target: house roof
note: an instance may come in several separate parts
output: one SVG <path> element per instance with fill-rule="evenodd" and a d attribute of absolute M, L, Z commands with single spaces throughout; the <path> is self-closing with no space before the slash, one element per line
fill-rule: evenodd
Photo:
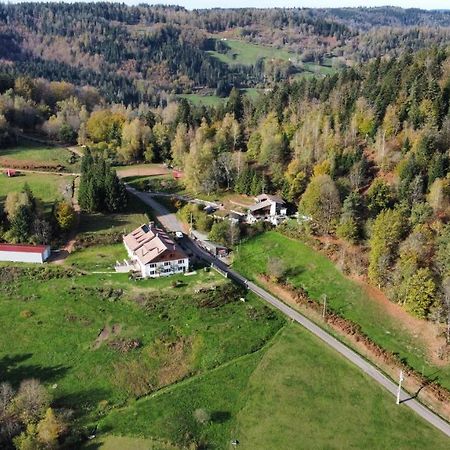
<path fill-rule="evenodd" d="M 174 241 L 165 231 L 150 224 L 144 224 L 129 234 L 124 237 L 124 242 L 127 246 L 134 254 L 143 265 L 151 263 L 187 258 L 186 254 L 178 247 Z"/>
<path fill-rule="evenodd" d="M 257 211 L 261 209 L 268 208 L 270 208 L 272 203 L 270 200 L 263 200 L 265 201 L 261 201 L 255 204 L 250 206 L 248 209 L 252 212 Z"/>
<path fill-rule="evenodd" d="M 50 246 L 44 245 L 39 245 L 17 244 L 1 244 L 0 242 L 0 251 L 10 252 L 27 253 L 37 253 L 41 254 L 45 252 L 45 251 Z"/>
<path fill-rule="evenodd" d="M 261 194 L 256 197 L 256 198 L 258 202 L 262 202 L 267 201 L 274 202 L 278 204 L 285 204 L 284 200 L 279 196 L 267 194 Z"/>

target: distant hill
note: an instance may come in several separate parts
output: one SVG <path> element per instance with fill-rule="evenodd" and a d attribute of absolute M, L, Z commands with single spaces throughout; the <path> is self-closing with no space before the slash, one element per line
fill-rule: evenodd
<path fill-rule="evenodd" d="M 323 75 L 338 67 L 385 55 L 397 55 L 408 49 L 416 50 L 432 45 L 447 45 L 450 40 L 450 12 L 428 11 L 387 7 L 379 8 L 301 9 L 217 9 L 189 11 L 179 6 L 130 6 L 114 3 L 22 3 L 0 5 L 0 59 L 3 71 L 72 82 L 77 85 L 95 85 L 108 100 L 135 103 L 146 101 L 156 105 L 163 103 L 168 94 L 189 94 L 205 88 L 214 91 L 220 96 L 227 96 L 232 86 L 246 88 L 263 87 L 283 79 L 314 74 Z"/>

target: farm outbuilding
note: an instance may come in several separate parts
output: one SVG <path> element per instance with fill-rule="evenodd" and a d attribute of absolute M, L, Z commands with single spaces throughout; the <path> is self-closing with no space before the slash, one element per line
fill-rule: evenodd
<path fill-rule="evenodd" d="M 37 263 L 42 263 L 46 261 L 50 256 L 51 250 L 50 246 L 46 245 L 38 245 L 16 244 L 0 244 L 0 261 L 16 262 Z"/>

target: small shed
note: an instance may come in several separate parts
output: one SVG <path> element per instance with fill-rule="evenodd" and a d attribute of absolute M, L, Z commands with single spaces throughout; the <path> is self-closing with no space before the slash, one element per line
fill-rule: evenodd
<path fill-rule="evenodd" d="M 47 245 L 39 245 L 17 244 L 5 244 L 0 243 L 0 261 L 15 262 L 38 263 L 43 263 L 48 259 L 51 253 L 51 248 Z"/>
<path fill-rule="evenodd" d="M 11 177 L 15 177 L 17 175 L 17 171 L 13 169 L 9 169 L 9 167 L 5 172 L 6 176 Z"/>

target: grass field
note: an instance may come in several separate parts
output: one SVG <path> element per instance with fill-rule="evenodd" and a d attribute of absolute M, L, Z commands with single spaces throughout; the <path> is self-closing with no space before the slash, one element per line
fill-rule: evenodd
<path fill-rule="evenodd" d="M 122 243 L 116 243 L 118 244 L 102 245 L 98 245 L 74 251 L 66 258 L 65 265 L 71 266 L 86 271 L 113 271 L 116 261 L 122 262 L 123 260 L 129 258 Z"/>
<path fill-rule="evenodd" d="M 349 449 L 354 448 L 381 449 L 394 448 L 398 449 L 443 448 L 448 447 L 448 439 L 425 423 L 405 406 L 395 407 L 394 398 L 357 369 L 321 343 L 316 338 L 299 327 L 292 325 L 277 338 L 265 354 L 261 362 L 252 374 L 246 387 L 245 405 L 238 415 L 234 434 L 240 443 L 239 447 L 245 450 L 258 449 Z"/>
<path fill-rule="evenodd" d="M 299 241 L 294 241 L 275 232 L 268 232 L 253 239 L 241 245 L 234 264 L 235 268 L 243 274 L 252 279 L 257 279 L 257 275 L 266 271 L 267 262 L 270 257 L 280 257 L 285 262 L 288 273 L 287 278 L 294 286 L 304 287 L 313 299 L 319 300 L 322 294 L 326 294 L 329 307 L 340 313 L 345 317 L 361 325 L 362 331 L 385 349 L 397 353 L 418 371 L 436 377 L 443 386 L 450 388 L 450 366 L 437 368 L 429 363 L 423 343 L 418 339 L 385 314 L 381 305 L 369 299 L 367 295 L 360 286 L 343 276 L 329 259 Z"/>
<path fill-rule="evenodd" d="M 23 173 L 19 176 L 10 178 L 0 173 L 0 203 L 4 202 L 8 193 L 21 191 L 27 182 L 33 192 L 34 196 L 47 206 L 48 206 L 56 200 L 63 198 L 70 198 L 72 194 L 72 189 L 73 177 L 69 175 L 45 174 Z"/>
<path fill-rule="evenodd" d="M 445 436 L 428 426 L 404 406 L 396 407 L 390 395 L 300 327 L 289 325 L 265 348 L 198 377 L 192 378 L 112 413 L 101 421 L 99 431 L 143 438 L 170 440 L 181 448 L 188 444 L 186 436 L 192 441 L 213 449 L 231 449 L 230 442 L 236 438 L 239 442 L 239 448 L 248 449 L 361 448 L 382 449 L 395 447 L 399 449 L 420 448 L 445 449 L 448 442 Z M 210 420 L 203 424 L 196 420 L 199 411 L 206 411 Z"/>
<path fill-rule="evenodd" d="M 261 58 L 268 59 L 279 59 L 287 61 L 291 58 L 295 57 L 295 54 L 285 50 L 272 47 L 254 44 L 239 40 L 228 39 L 225 43 L 230 49 L 227 53 L 221 53 L 214 51 L 209 51 L 208 53 L 225 63 L 231 65 L 235 64 L 250 65 L 256 64 L 257 60 Z"/>
<path fill-rule="evenodd" d="M 122 405 L 134 398 L 190 376 L 203 373 L 258 349 L 273 336 L 284 321 L 252 297 L 245 304 L 228 295 L 213 307 L 195 301 L 194 291 L 201 287 L 230 286 L 214 272 L 201 272 L 195 276 L 166 278 L 137 282 L 129 281 L 126 275 L 101 275 L 51 276 L 47 270 L 44 283 L 35 272 L 0 285 L 0 327 L 2 331 L 0 342 L 0 371 L 3 381 L 9 381 L 16 385 L 23 379 L 33 377 L 40 379 L 49 386 L 57 385 L 50 390 L 56 406 L 72 407 L 80 418 L 81 425 L 94 420 L 115 406 Z M 121 340 L 138 340 L 139 348 L 132 350 L 117 350 Z M 171 284 L 178 279 L 181 284 L 176 288 Z"/>
<path fill-rule="evenodd" d="M 73 154 L 65 148 L 54 146 L 47 146 L 27 140 L 23 140 L 18 146 L 6 149 L 0 149 L 0 166 L 9 167 L 13 167 L 33 169 L 55 169 L 62 166 L 66 172 L 78 172 L 80 169 L 79 158 L 71 159 Z"/>
<path fill-rule="evenodd" d="M 294 78 L 300 78 L 306 76 L 334 74 L 335 70 L 331 66 L 331 59 L 326 59 L 323 65 L 312 63 L 306 63 L 300 62 L 298 54 L 286 50 L 268 46 L 250 43 L 240 40 L 229 39 L 225 43 L 230 48 L 227 53 L 222 53 L 214 51 L 209 51 L 208 53 L 223 62 L 229 65 L 255 65 L 258 59 L 267 59 L 265 60 L 277 59 L 285 61 L 291 61 L 294 66 L 301 71 L 295 75 Z"/>

